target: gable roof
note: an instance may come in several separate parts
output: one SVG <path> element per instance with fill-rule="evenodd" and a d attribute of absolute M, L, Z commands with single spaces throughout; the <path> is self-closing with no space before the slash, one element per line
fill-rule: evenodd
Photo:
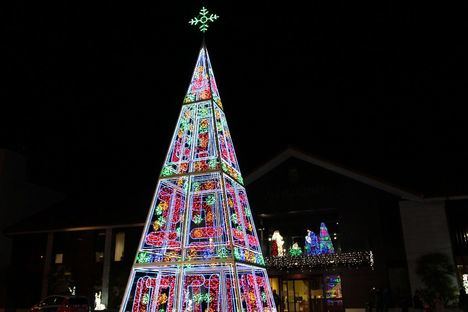
<path fill-rule="evenodd" d="M 269 161 L 255 170 L 246 177 L 245 182 L 247 185 L 252 183 L 277 167 L 289 159 L 293 158 L 298 159 L 346 177 L 370 186 L 401 198 L 402 199 L 417 201 L 423 200 L 423 196 L 402 189 L 398 187 L 383 181 L 344 167 L 308 154 L 294 148 L 288 148 Z"/>

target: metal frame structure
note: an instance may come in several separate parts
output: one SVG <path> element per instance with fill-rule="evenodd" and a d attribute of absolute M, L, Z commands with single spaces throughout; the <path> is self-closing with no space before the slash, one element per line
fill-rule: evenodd
<path fill-rule="evenodd" d="M 276 312 L 275 306 L 260 246 L 234 148 L 205 43 L 200 50 L 189 88 L 185 97 L 174 134 L 161 173 L 120 310 L 122 312 L 173 312 L 177 311 L 210 312 L 219 311 Z"/>

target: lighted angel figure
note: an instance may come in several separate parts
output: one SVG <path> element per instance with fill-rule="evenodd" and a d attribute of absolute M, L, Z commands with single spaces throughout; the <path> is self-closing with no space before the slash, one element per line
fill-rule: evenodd
<path fill-rule="evenodd" d="M 320 254 L 320 248 L 318 238 L 316 234 L 308 229 L 307 230 L 307 234 L 305 237 L 305 250 L 307 255 L 316 255 Z"/>
<path fill-rule="evenodd" d="M 277 250 L 277 256 L 284 256 L 284 250 L 283 246 L 284 244 L 284 240 L 279 231 L 277 230 L 273 232 L 272 239 L 273 244 L 276 244 L 276 248 L 271 248 Z"/>

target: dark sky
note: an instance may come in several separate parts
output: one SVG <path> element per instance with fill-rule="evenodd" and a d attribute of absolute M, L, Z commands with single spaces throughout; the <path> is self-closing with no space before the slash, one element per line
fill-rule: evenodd
<path fill-rule="evenodd" d="M 466 10 L 452 1 L 427 2 L 395 1 L 294 1 L 290 2 L 217 0 L 207 4 L 222 17 L 208 33 L 207 44 L 244 175 L 289 145 L 413 190 L 438 195 L 468 193 L 468 133 L 467 116 L 463 109 L 467 102 L 465 73 L 466 67 Z M 83 1 L 3 1 L 0 10 L 1 38 L 0 87 L 1 105 L 0 145 L 27 155 L 31 180 L 69 194 L 108 191 L 122 197 L 147 197 L 153 190 L 191 74 L 202 38 L 186 22 L 200 9 L 199 1 Z"/>

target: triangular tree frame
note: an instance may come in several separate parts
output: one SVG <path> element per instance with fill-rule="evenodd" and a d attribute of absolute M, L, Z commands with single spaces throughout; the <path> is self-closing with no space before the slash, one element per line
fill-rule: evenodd
<path fill-rule="evenodd" d="M 123 300 L 120 311 L 130 312 L 161 312 L 184 311 L 204 312 L 225 311 L 272 312 L 276 310 L 261 250 L 242 177 L 205 43 L 203 43 L 181 111 L 171 144 L 164 163 Z"/>

